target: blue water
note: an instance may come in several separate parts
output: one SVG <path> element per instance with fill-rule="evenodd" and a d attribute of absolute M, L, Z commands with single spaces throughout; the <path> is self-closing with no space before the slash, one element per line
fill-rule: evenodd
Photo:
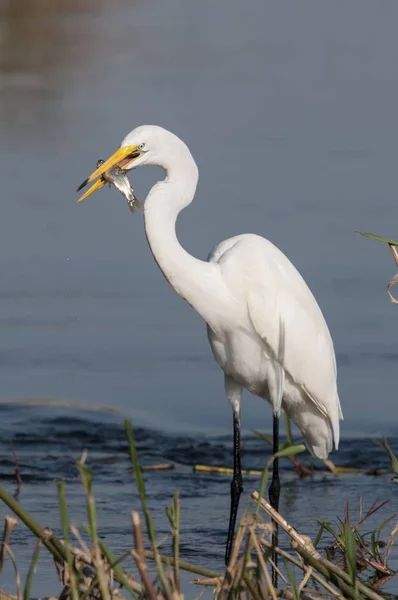
<path fill-rule="evenodd" d="M 133 546 L 130 516 L 132 510 L 142 510 L 132 475 L 123 423 L 120 416 L 93 411 L 25 405 L 1 405 L 0 410 L 1 423 L 8 423 L 0 429 L 0 480 L 9 494 L 17 495 L 18 502 L 42 526 L 50 527 L 57 535 L 61 535 L 58 511 L 57 481 L 65 480 L 70 520 L 82 530 L 82 523 L 87 522 L 86 504 L 76 465 L 84 450 L 88 450 L 86 463 L 93 471 L 98 525 L 101 536 L 118 557 Z M 166 471 L 149 471 L 144 474 L 149 502 L 162 550 L 166 555 L 171 553 L 169 527 L 163 512 L 175 490 L 179 491 L 181 503 L 181 559 L 222 573 L 230 495 L 230 476 L 193 472 L 194 465 L 232 466 L 231 435 L 215 436 L 164 433 L 160 430 L 136 427 L 135 436 L 141 465 L 171 464 L 175 469 Z M 397 511 L 396 485 L 392 480 L 387 453 L 368 438 L 344 439 L 335 458 L 336 464 L 361 469 L 359 473 L 334 476 L 317 460 L 314 476 L 309 479 L 300 479 L 288 459 L 281 461 L 282 490 L 280 513 L 302 533 L 315 538 L 319 528 L 316 518 L 326 519 L 336 526 L 339 518 L 343 519 L 348 502 L 350 509 L 350 519 L 353 525 L 359 520 L 360 499 L 362 495 L 366 512 L 376 500 L 389 502 L 361 527 L 363 533 L 379 525 Z M 252 435 L 244 435 L 242 442 L 242 466 L 248 469 L 261 469 L 270 457 L 270 447 Z M 60 588 L 52 561 L 43 550 L 34 585 L 34 595 L 59 594 Z M 32 535 L 21 522 L 13 533 L 11 544 L 24 580 L 34 546 Z M 241 500 L 241 514 L 250 504 L 250 493 L 259 487 L 259 476 L 244 476 L 244 493 Z M 0 586 L 7 591 L 15 591 L 15 578 L 10 560 L 6 562 Z M 190 584 L 191 576 L 185 576 L 183 590 L 187 597 L 196 597 L 197 593 Z M 394 546 L 389 561 L 393 569 L 398 563 L 397 550 Z M 15 471 L 17 465 L 23 483 L 18 491 Z M 384 589 L 396 592 L 396 582 L 393 578 Z M 398 454 L 398 438 L 390 439 L 391 448 Z M 4 505 L 0 505 L 0 519 L 11 512 Z M 386 542 L 393 523 L 383 531 L 382 539 Z M 331 544 L 330 536 L 325 535 L 320 547 Z M 289 549 L 289 542 L 283 535 L 280 542 L 284 548 Z M 124 567 L 131 572 L 131 564 L 127 560 Z M 308 455 L 301 460 L 308 465 Z"/>
<path fill-rule="evenodd" d="M 396 440 L 397 308 L 389 302 L 384 288 L 396 269 L 386 247 L 356 235 L 358 228 L 396 238 L 398 60 L 397 5 L 393 0 L 321 3 L 254 0 L 248 7 L 237 0 L 183 4 L 177 0 L 128 3 L 96 0 L 31 3 L 15 0 L 0 7 L 0 174 L 2 185 L 2 209 L 0 223 L 0 401 L 13 405 L 17 400 L 48 400 L 84 407 L 112 407 L 116 414 L 103 413 L 98 428 L 107 427 L 117 414 L 130 416 L 136 425 L 163 435 L 231 440 L 231 412 L 224 397 L 222 376 L 211 356 L 202 321 L 170 288 L 159 272 L 146 245 L 141 214 L 130 215 L 123 199 L 113 190 L 106 190 L 77 207 L 75 188 L 93 168 L 97 159 L 110 154 L 129 130 L 142 123 L 160 124 L 176 132 L 190 146 L 200 168 L 200 183 L 194 203 L 178 220 L 178 233 L 185 248 L 202 259 L 217 242 L 236 233 L 255 232 L 270 238 L 294 261 L 313 291 L 331 328 L 337 355 L 340 393 L 345 419 L 342 429 L 343 443 L 384 434 Z M 243 427 L 247 436 L 253 427 L 270 431 L 270 408 L 247 394 L 243 407 Z M 33 411 L 30 422 L 11 419 L 11 412 L 4 411 L 2 426 L 14 436 L 40 423 L 44 413 Z M 134 172 L 134 188 L 141 201 L 159 174 L 155 168 Z M 210 497 L 198 504 L 209 522 L 226 513 L 228 484 L 220 514 Z M 45 409 L 45 418 L 51 418 L 54 408 Z M 42 504 L 43 498 L 32 495 L 31 500 Z M 78 411 L 70 407 L 68 419 Z"/>

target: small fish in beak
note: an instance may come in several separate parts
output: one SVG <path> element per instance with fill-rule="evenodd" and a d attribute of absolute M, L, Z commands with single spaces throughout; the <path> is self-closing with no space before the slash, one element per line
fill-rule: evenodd
<path fill-rule="evenodd" d="M 143 205 L 139 202 L 134 193 L 134 191 L 124 170 L 116 164 L 108 170 L 101 176 L 101 180 L 105 183 L 108 182 L 110 186 L 113 184 L 127 200 L 130 212 L 134 213 L 136 207 L 143 209 Z M 97 162 L 97 168 L 105 162 L 100 158 Z"/>

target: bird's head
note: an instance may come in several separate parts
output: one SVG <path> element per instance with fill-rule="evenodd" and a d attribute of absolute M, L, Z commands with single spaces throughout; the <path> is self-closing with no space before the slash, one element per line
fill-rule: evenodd
<path fill-rule="evenodd" d="M 143 125 L 133 130 L 124 138 L 119 148 L 92 173 L 79 187 L 76 191 L 79 191 L 90 183 L 94 182 L 91 186 L 78 200 L 79 203 L 103 186 L 105 182 L 102 178 L 103 174 L 116 165 L 126 171 L 136 168 L 143 165 L 154 165 L 162 167 L 167 171 L 172 156 L 175 160 L 181 154 L 188 150 L 185 144 L 176 136 L 172 133 L 158 126 Z"/>

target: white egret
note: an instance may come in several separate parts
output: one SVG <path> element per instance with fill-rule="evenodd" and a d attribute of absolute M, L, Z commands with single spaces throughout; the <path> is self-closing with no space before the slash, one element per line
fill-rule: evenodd
<path fill-rule="evenodd" d="M 243 388 L 269 402 L 273 410 L 273 451 L 277 452 L 279 443 L 279 418 L 282 408 L 300 429 L 308 449 L 317 457 L 326 459 L 334 443 L 337 450 L 339 439 L 339 419 L 343 418 L 337 390 L 335 353 L 331 336 L 319 306 L 300 274 L 284 254 L 269 241 L 257 235 L 245 234 L 223 241 L 211 251 L 207 263 L 192 256 L 179 244 L 175 228 L 177 215 L 193 201 L 198 179 L 198 168 L 187 146 L 175 135 L 158 126 L 141 126 L 129 133 L 115 153 L 97 168 L 78 189 L 99 178 L 81 197 L 80 201 L 102 186 L 102 174 L 116 165 L 127 171 L 142 165 L 161 166 L 165 172 L 165 179 L 154 184 L 145 201 L 144 208 L 146 237 L 156 262 L 173 289 L 199 313 L 207 324 L 207 332 L 213 355 L 224 372 L 226 394 L 233 411 L 234 443 L 234 472 L 231 487 L 231 507 L 226 552 L 227 563 L 231 550 L 242 483 L 240 457 L 240 409 Z M 278 461 L 275 459 L 269 493 L 272 506 L 278 511 L 280 489 Z"/>

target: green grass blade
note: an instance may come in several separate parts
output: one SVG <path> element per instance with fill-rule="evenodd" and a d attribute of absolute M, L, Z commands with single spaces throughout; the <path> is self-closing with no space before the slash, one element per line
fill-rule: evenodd
<path fill-rule="evenodd" d="M 105 543 L 100 540 L 99 541 L 100 546 L 103 553 L 106 557 L 109 563 L 110 567 L 114 571 L 115 579 L 124 586 L 125 589 L 130 593 L 133 598 L 137 598 L 137 594 L 130 585 L 126 575 L 123 569 L 120 565 L 120 561 L 105 544 Z"/>
<path fill-rule="evenodd" d="M 66 554 L 60 542 L 56 543 L 54 535 L 52 540 L 47 539 L 43 534 L 43 530 L 17 502 L 2 488 L 0 488 L 0 498 L 14 513 L 34 534 L 38 538 L 42 540 L 43 544 L 53 556 L 56 561 L 62 564 L 66 559 Z"/>
<path fill-rule="evenodd" d="M 65 544 L 65 548 L 70 580 L 72 595 L 72 600 L 78 600 L 78 591 L 76 579 L 76 575 L 73 563 L 73 559 L 69 541 L 69 521 L 65 495 L 65 485 L 64 481 L 57 482 L 60 511 L 61 525 Z"/>
<path fill-rule="evenodd" d="M 256 437 L 265 441 L 272 447 L 273 445 L 273 440 L 272 436 L 266 434 L 255 430 L 253 430 L 253 433 Z"/>
<path fill-rule="evenodd" d="M 267 463 L 264 468 L 261 478 L 260 487 L 259 492 L 260 498 L 263 498 L 269 476 L 269 469 L 271 465 L 273 462 L 274 458 L 272 457 Z M 258 503 L 257 501 L 255 510 L 255 514 L 259 514 L 260 505 L 259 501 Z"/>
<path fill-rule="evenodd" d="M 179 565 L 179 556 L 180 534 L 180 503 L 178 491 L 176 491 L 173 497 L 172 514 L 173 519 L 172 524 L 173 548 L 173 555 L 175 563 L 174 574 L 175 584 L 178 591 L 180 584 Z"/>
<path fill-rule="evenodd" d="M 316 549 L 322 537 L 323 533 L 323 532 L 325 529 L 324 524 L 322 523 L 320 523 L 320 528 L 313 544 Z"/>
<path fill-rule="evenodd" d="M 263 440 L 264 441 L 272 447 L 273 447 L 273 437 L 267 434 L 255 430 L 251 430 L 255 437 L 256 437 Z M 288 442 L 284 442 L 286 443 L 280 443 L 278 448 L 281 450 L 287 446 L 285 445 L 289 445 Z"/>
<path fill-rule="evenodd" d="M 306 450 L 306 446 L 303 444 L 297 444 L 295 445 L 286 447 L 276 453 L 275 452 L 274 458 L 279 458 L 292 456 L 303 452 Z"/>
<path fill-rule="evenodd" d="M 86 465 L 82 463 L 78 463 L 78 467 L 81 475 L 81 479 L 86 493 L 86 507 L 90 528 L 90 534 L 93 542 L 96 542 L 98 538 L 97 535 L 97 525 L 95 505 L 93 499 L 92 484 L 93 478 L 92 474 L 90 470 Z"/>
<path fill-rule="evenodd" d="M 361 231 L 359 231 L 355 232 L 361 235 L 374 240 L 383 242 L 391 245 L 398 246 L 398 242 L 395 241 L 389 238 L 387 238 L 370 233 Z"/>
<path fill-rule="evenodd" d="M 342 546 L 340 536 L 339 534 L 335 532 L 335 531 L 329 523 L 320 519 L 316 519 L 319 524 L 332 536 L 339 545 L 341 548 Z"/>
<path fill-rule="evenodd" d="M 387 440 L 385 438 L 383 445 L 384 449 L 385 448 L 389 455 L 391 460 L 391 467 L 396 476 L 397 474 L 398 476 L 398 459 L 393 452 L 390 447 Z"/>
<path fill-rule="evenodd" d="M 156 538 L 153 524 L 148 505 L 144 479 L 140 466 L 136 449 L 133 431 L 129 420 L 124 421 L 127 437 L 130 457 L 137 486 L 141 502 L 145 517 L 149 538 L 156 544 Z"/>
<path fill-rule="evenodd" d="M 344 531 L 345 553 L 347 565 L 348 572 L 350 576 L 353 588 L 354 588 L 356 595 L 358 594 L 357 589 L 357 582 L 356 549 L 356 545 L 353 533 L 351 527 L 349 523 L 344 525 Z"/>
<path fill-rule="evenodd" d="M 120 563 L 128 557 L 131 557 L 131 552 L 129 551 L 125 553 L 120 557 L 116 558 L 112 551 L 107 547 L 103 541 L 99 539 L 99 545 L 109 564 L 108 570 L 113 570 L 114 579 L 126 589 L 134 599 L 138 597 L 136 591 L 131 586 L 128 580 L 128 578 Z M 90 596 L 91 592 L 94 590 L 98 583 L 98 577 L 95 576 L 81 599 L 84 600 Z M 91 532 L 90 528 L 87 524 L 83 524 L 82 528 L 89 536 Z"/>
<path fill-rule="evenodd" d="M 269 470 L 275 458 L 278 458 L 287 456 L 291 456 L 303 451 L 307 448 L 302 444 L 298 444 L 300 445 L 295 445 L 284 448 L 275 454 L 267 463 L 264 468 L 261 478 L 259 493 L 260 497 L 264 497 L 264 492 L 268 481 L 269 475 Z M 255 514 L 259 514 L 260 505 L 258 502 L 255 509 Z M 261 433 L 260 438 L 262 434 Z"/>
<path fill-rule="evenodd" d="M 86 495 L 86 507 L 90 530 L 90 534 L 93 544 L 93 561 L 98 579 L 102 600 L 110 600 L 110 596 L 109 591 L 106 574 L 103 568 L 100 552 L 99 540 L 97 530 L 97 526 L 96 511 L 92 487 L 93 476 L 89 468 L 81 462 L 78 462 L 78 467 L 80 472 L 81 478 Z"/>
<path fill-rule="evenodd" d="M 300 595 L 297 586 L 294 574 L 291 570 L 288 563 L 286 559 L 283 559 L 285 568 L 286 570 L 287 577 L 290 585 L 294 600 L 300 600 Z"/>
<path fill-rule="evenodd" d="M 145 517 L 148 535 L 149 536 L 154 554 L 157 571 L 161 581 L 166 598 L 170 597 L 170 590 L 165 575 L 162 563 L 159 556 L 154 525 L 150 512 L 147 500 L 144 478 L 140 466 L 136 449 L 133 431 L 129 420 L 125 419 L 124 424 L 126 432 L 128 443 L 130 457 L 135 477 L 140 498 Z"/>
<path fill-rule="evenodd" d="M 40 554 L 41 540 L 39 539 L 36 543 L 27 575 L 23 595 L 23 600 L 29 600 L 31 596 L 31 589 L 34 577 L 36 570 L 38 559 Z"/>
<path fill-rule="evenodd" d="M 380 552 L 379 541 L 376 537 L 376 533 L 374 530 L 371 534 L 370 548 L 367 549 L 368 553 L 373 557 L 371 558 L 379 558 L 380 556 Z"/>

